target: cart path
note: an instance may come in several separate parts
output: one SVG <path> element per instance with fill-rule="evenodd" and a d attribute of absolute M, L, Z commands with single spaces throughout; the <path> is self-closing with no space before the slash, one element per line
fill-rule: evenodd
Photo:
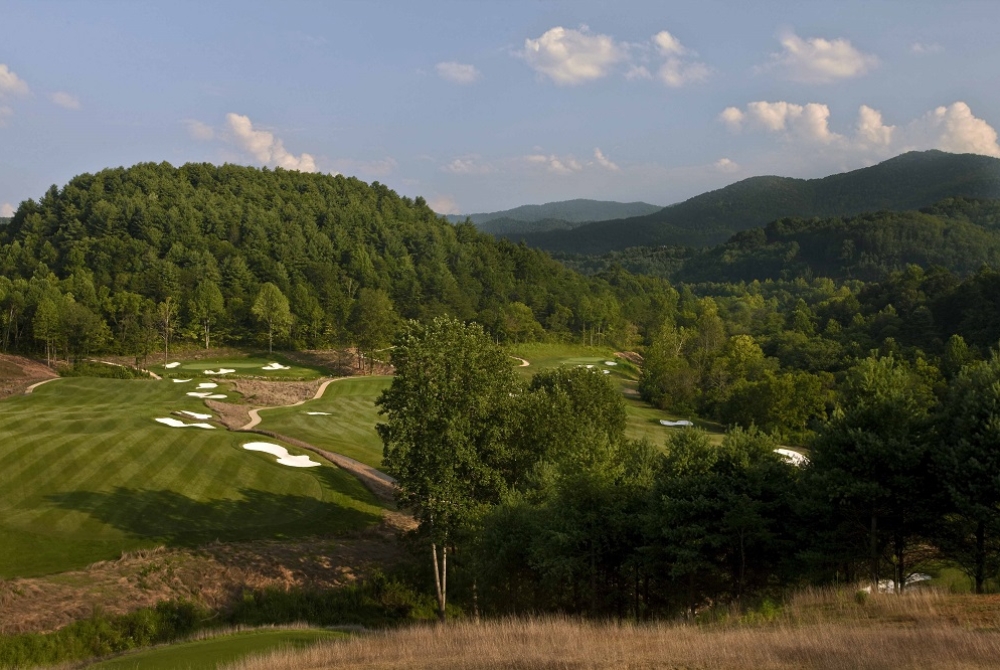
<path fill-rule="evenodd" d="M 333 382 L 349 378 L 347 377 L 339 377 L 324 381 L 319 387 L 312 398 L 303 400 L 287 405 L 283 405 L 251 409 L 247 411 L 250 418 L 250 422 L 239 428 L 240 431 L 249 431 L 254 429 L 262 420 L 259 414 L 260 411 L 289 407 L 299 406 L 309 401 L 321 399 L 327 387 Z"/>

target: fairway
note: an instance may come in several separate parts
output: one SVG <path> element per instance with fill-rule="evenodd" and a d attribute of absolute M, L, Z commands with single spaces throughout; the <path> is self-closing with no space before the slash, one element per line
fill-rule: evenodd
<path fill-rule="evenodd" d="M 329 464 L 307 469 L 279 466 L 272 455 L 244 451 L 241 446 L 253 438 L 222 429 L 172 428 L 154 421 L 175 411 L 207 412 L 203 402 L 184 393 L 187 385 L 163 381 L 66 378 L 39 387 L 32 395 L 13 397 L 0 402 L 0 577 L 39 575 L 83 567 L 97 560 L 117 558 L 123 550 L 164 544 L 192 546 L 208 542 L 328 534 L 362 527 L 379 521 L 381 511 L 375 499 L 354 477 Z M 303 452 L 284 444 L 294 456 Z"/>
<path fill-rule="evenodd" d="M 193 360 L 187 360 L 183 357 L 171 358 L 170 362 L 181 363 L 176 367 L 166 368 L 162 362 L 149 366 L 150 370 L 164 377 L 200 379 L 206 377 L 223 379 L 228 378 L 248 378 L 289 381 L 294 380 L 309 380 L 318 378 L 323 375 L 318 370 L 293 363 L 276 354 L 259 354 L 245 357 L 234 356 Z M 273 363 L 277 363 L 290 369 L 264 369 Z M 217 374 L 222 369 L 233 370 L 233 372 Z"/>
<path fill-rule="evenodd" d="M 123 656 L 88 666 L 88 670 L 211 670 L 253 654 L 265 654 L 274 651 L 305 648 L 317 643 L 346 637 L 346 633 L 317 629 L 300 629 L 296 630 L 265 630 L 244 632 L 189 642 L 185 642 L 127 654 Z"/>
<path fill-rule="evenodd" d="M 260 412 L 262 420 L 260 428 L 299 439 L 318 447 L 344 455 L 376 468 L 380 465 L 383 445 L 374 427 L 380 420 L 374 403 L 380 392 L 391 384 L 391 377 L 383 376 L 337 379 L 327 387 L 321 399 L 307 402 L 299 406 L 265 410 Z M 306 412 L 325 412 L 329 415 L 310 415 Z"/>

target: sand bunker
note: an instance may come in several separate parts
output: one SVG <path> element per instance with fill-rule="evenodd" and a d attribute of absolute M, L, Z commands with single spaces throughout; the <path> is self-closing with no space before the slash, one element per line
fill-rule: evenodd
<path fill-rule="evenodd" d="M 589 364 L 587 365 L 584 366 L 588 369 L 591 369 L 595 367 L 595 365 L 591 364 Z"/>
<path fill-rule="evenodd" d="M 181 366 L 180 362 L 172 362 L 164 365 L 164 367 L 168 369 L 172 369 Z"/>
<path fill-rule="evenodd" d="M 202 421 L 211 419 L 214 415 L 194 412 L 190 411 L 183 410 L 176 413 L 186 416 L 190 418 L 196 419 Z"/>
<path fill-rule="evenodd" d="M 192 379 L 173 379 L 172 381 L 175 383 L 186 383 L 192 381 Z"/>
<path fill-rule="evenodd" d="M 251 442 L 243 445 L 243 449 L 267 453 L 277 457 L 277 463 L 291 467 L 316 467 L 322 464 L 311 460 L 309 455 L 293 456 L 283 447 L 271 443 L 263 442 Z"/>
<path fill-rule="evenodd" d="M 615 366 L 618 364 L 614 361 L 604 361 L 604 365 L 609 366 Z"/>
<path fill-rule="evenodd" d="M 215 427 L 206 423 L 188 423 L 169 417 L 163 417 L 161 418 L 156 418 L 155 421 L 168 426 L 177 428 L 186 427 L 193 427 L 205 429 L 214 429 Z"/>
<path fill-rule="evenodd" d="M 218 371 L 208 370 L 204 370 L 203 373 L 205 375 L 223 375 L 235 372 L 237 370 L 233 369 L 220 368 Z"/>
<path fill-rule="evenodd" d="M 686 420 L 671 421 L 669 420 L 659 420 L 659 423 L 664 426 L 671 427 L 690 427 L 694 426 L 693 422 Z"/>
<path fill-rule="evenodd" d="M 276 362 L 272 362 L 267 365 L 262 367 L 261 369 L 266 371 L 289 370 L 291 366 L 284 366 Z"/>
<path fill-rule="evenodd" d="M 330 412 L 316 411 L 308 411 L 304 413 L 310 416 L 330 416 L 331 414 Z"/>
<path fill-rule="evenodd" d="M 808 463 L 808 459 L 801 453 L 789 449 L 779 448 L 774 450 L 774 452 L 782 456 L 787 463 L 797 466 L 802 466 Z"/>
<path fill-rule="evenodd" d="M 611 374 L 611 371 L 607 370 L 602 370 L 602 373 L 605 374 Z"/>
<path fill-rule="evenodd" d="M 214 399 L 212 400 L 225 399 L 227 396 L 224 394 L 214 394 L 206 391 L 204 392 L 191 392 L 187 393 L 188 396 L 200 398 L 205 399 Z"/>
<path fill-rule="evenodd" d="M 212 389 L 217 388 L 218 384 L 210 382 L 205 382 L 207 383 L 202 383 L 198 384 L 197 389 Z"/>

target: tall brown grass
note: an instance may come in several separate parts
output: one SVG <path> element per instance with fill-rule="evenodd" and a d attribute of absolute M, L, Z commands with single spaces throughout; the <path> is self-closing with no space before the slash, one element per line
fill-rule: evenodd
<path fill-rule="evenodd" d="M 325 643 L 307 650 L 253 658 L 229 667 L 233 670 L 408 669 L 534 670 L 627 668 L 632 669 L 713 669 L 758 670 L 812 668 L 835 670 L 917 668 L 1000 668 L 1000 628 L 997 624 L 998 602 L 931 592 L 899 596 L 877 595 L 856 596 L 854 590 L 814 590 L 795 595 L 784 608 L 769 615 L 720 617 L 717 623 L 604 623 L 554 617 L 453 623 L 443 626 L 421 626 L 357 636 L 342 642 Z"/>

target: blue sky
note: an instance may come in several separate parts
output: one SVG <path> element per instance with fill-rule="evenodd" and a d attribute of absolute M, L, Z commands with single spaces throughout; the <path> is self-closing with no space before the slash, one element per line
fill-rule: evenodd
<path fill-rule="evenodd" d="M 469 213 L 579 197 L 668 204 L 760 173 L 810 178 L 869 165 L 907 150 L 932 148 L 1000 156 L 996 128 L 1000 128 L 1000 2 L 917 2 L 525 2 L 48 2 L 44 1 L 0 3 L 0 215 L 79 173 L 147 161 L 234 163 L 347 174 L 383 182 L 403 194 L 424 197 L 441 213 Z"/>

